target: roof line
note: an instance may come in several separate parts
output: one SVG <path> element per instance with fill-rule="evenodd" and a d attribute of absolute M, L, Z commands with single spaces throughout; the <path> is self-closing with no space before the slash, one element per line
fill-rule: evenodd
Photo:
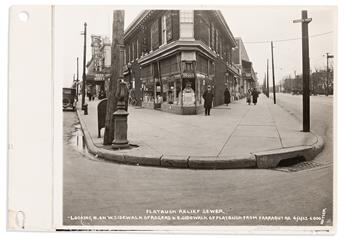
<path fill-rule="evenodd" d="M 237 44 L 235 38 L 232 33 L 223 15 L 220 10 L 216 10 L 217 15 L 220 17 L 221 23 L 225 26 L 225 30 L 226 29 L 228 34 L 236 47 Z"/>
<path fill-rule="evenodd" d="M 151 11 L 149 10 L 142 10 L 136 17 L 126 28 L 124 32 L 124 36 L 126 36 L 139 22 Z"/>

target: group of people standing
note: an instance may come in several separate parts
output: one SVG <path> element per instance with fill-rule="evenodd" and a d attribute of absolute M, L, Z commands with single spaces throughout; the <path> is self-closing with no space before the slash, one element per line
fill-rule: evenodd
<path fill-rule="evenodd" d="M 257 103 L 257 99 L 259 95 L 259 94 L 255 88 L 251 88 L 253 89 L 248 89 L 247 95 L 246 96 L 247 104 L 250 105 L 251 103 L 252 100 L 253 102 L 253 104 L 256 105 Z"/>
<path fill-rule="evenodd" d="M 210 113 L 212 106 L 213 98 L 214 96 L 211 90 L 211 86 L 209 85 L 208 84 L 207 91 L 205 91 L 203 95 L 205 112 L 205 116 L 211 115 L 210 114 Z M 248 91 L 246 95 L 247 103 L 249 106 L 251 103 L 252 100 L 255 106 L 257 102 L 257 99 L 259 95 L 258 91 L 254 88 L 250 89 L 248 89 Z M 230 92 L 228 88 L 226 88 L 224 92 L 224 104 L 228 105 L 230 102 L 231 101 L 230 96 Z"/>

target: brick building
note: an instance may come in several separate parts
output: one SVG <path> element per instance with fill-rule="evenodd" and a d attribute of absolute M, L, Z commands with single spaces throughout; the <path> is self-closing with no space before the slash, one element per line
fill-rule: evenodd
<path fill-rule="evenodd" d="M 252 63 L 250 60 L 243 42 L 241 38 L 239 37 L 234 38 L 236 39 L 237 47 L 236 46 L 233 52 L 232 59 L 232 60 L 235 65 L 239 67 L 241 72 L 241 76 L 237 86 L 237 90 L 239 94 L 241 98 L 246 91 L 250 88 L 256 87 L 257 80 L 256 78 L 256 74 L 254 71 Z"/>
<path fill-rule="evenodd" d="M 232 63 L 233 51 L 237 44 L 235 39 L 220 11 L 212 10 L 145 10 L 128 26 L 125 32 L 125 62 L 124 75 L 131 88 L 131 95 L 145 107 L 152 108 L 160 108 L 164 111 L 180 114 L 194 114 L 203 109 L 203 101 L 202 96 L 208 85 L 211 85 L 214 95 L 214 106 L 223 104 L 224 91 L 227 86 L 232 95 L 238 94 L 238 86 L 241 76 L 240 67 Z"/>

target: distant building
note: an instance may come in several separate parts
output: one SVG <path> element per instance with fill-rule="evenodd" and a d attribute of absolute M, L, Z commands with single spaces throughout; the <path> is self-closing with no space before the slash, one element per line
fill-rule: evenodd
<path fill-rule="evenodd" d="M 87 92 L 97 97 L 98 97 L 101 91 L 106 92 L 109 84 L 111 63 L 111 43 L 108 37 L 104 37 L 99 35 L 91 35 L 91 43 L 92 57 L 90 61 L 86 65 L 87 69 L 86 82 Z"/>
<path fill-rule="evenodd" d="M 242 40 L 240 37 L 236 37 L 237 46 L 234 50 L 233 55 L 233 63 L 237 65 L 240 68 L 241 72 L 241 76 L 239 82 L 237 86 L 238 87 L 237 91 L 242 95 L 250 88 L 256 87 L 257 85 L 257 81 L 256 74 L 254 71 L 252 63 L 250 60 Z"/>
<path fill-rule="evenodd" d="M 131 88 L 131 95 L 145 107 L 152 108 L 159 108 L 163 111 L 180 114 L 194 114 L 203 109 L 203 100 L 202 96 L 208 85 L 211 85 L 214 95 L 214 106 L 224 104 L 224 91 L 227 86 L 232 95 L 238 94 L 238 83 L 241 76 L 239 67 L 233 64 L 233 50 L 237 43 L 224 18 L 220 11 L 212 10 L 145 10 L 126 29 L 124 38 L 125 50 L 125 66 L 124 75 Z M 238 64 L 244 69 L 251 71 L 251 62 Z"/>

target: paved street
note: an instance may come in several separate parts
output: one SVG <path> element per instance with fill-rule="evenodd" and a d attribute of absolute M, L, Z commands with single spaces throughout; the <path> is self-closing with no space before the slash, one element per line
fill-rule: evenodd
<path fill-rule="evenodd" d="M 320 225 L 320 219 L 324 211 L 324 225 L 331 225 L 332 209 L 332 168 L 330 164 L 323 166 L 297 172 L 287 172 L 275 170 L 253 169 L 223 170 L 208 170 L 174 169 L 138 166 L 119 164 L 103 161 L 81 153 L 76 146 L 75 127 L 78 123 L 76 113 L 64 111 L 64 224 L 79 225 L 178 225 L 253 225 L 257 224 L 278 225 Z M 325 151 L 317 157 L 317 161 L 331 161 L 328 157 L 332 152 L 332 128 L 321 129 L 331 122 L 332 106 L 327 99 L 312 99 L 312 129 L 316 126 L 315 131 L 325 137 L 326 146 Z M 174 220 L 162 217 L 162 214 L 157 213 L 156 209 L 163 209 L 167 212 L 177 212 L 179 216 L 188 215 L 188 210 L 194 218 L 200 215 L 200 219 Z M 298 99 L 289 101 L 291 96 L 287 95 L 281 98 L 281 103 L 285 101 L 285 106 L 299 118 Z M 189 209 L 218 209 L 218 220 L 204 220 L 202 214 Z M 146 220 L 142 220 L 137 217 L 132 217 L 130 221 L 125 217 L 114 219 L 88 219 L 88 216 L 146 216 L 155 215 Z M 257 218 L 260 216 L 290 216 L 291 220 L 272 219 L 267 221 Z M 325 111 L 318 106 L 325 104 Z M 75 216 L 85 216 L 85 219 L 79 219 Z M 242 216 L 253 216 L 246 219 Z M 318 111 L 313 109 L 319 107 Z M 318 115 L 317 119 L 313 118 Z"/>
<path fill-rule="evenodd" d="M 324 138 L 325 146 L 323 152 L 316 157 L 314 161 L 324 164 L 328 164 L 333 163 L 333 100 L 333 96 L 325 97 L 327 96 L 311 96 L 310 99 L 311 106 L 310 110 L 311 116 L 311 130 Z M 279 93 L 276 95 L 277 103 L 280 105 L 286 110 L 293 114 L 301 122 L 303 118 L 302 113 L 302 95 L 295 95 Z M 271 94 L 271 99 L 273 96 Z"/>

